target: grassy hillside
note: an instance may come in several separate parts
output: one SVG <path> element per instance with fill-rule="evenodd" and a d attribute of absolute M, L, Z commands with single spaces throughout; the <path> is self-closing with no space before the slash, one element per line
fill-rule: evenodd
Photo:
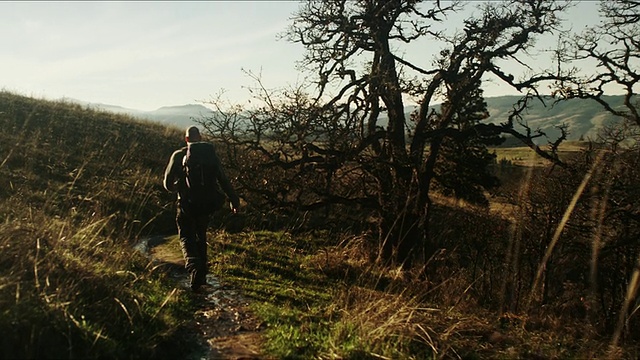
<path fill-rule="evenodd" d="M 163 222 L 154 219 L 167 205 L 169 198 L 161 190 L 161 176 L 171 151 L 181 145 L 182 131 L 147 122 L 140 122 L 123 116 L 89 110 L 76 105 L 44 101 L 21 97 L 7 93 L 0 93 L 0 177 L 3 199 L 12 205 L 7 213 L 16 217 L 24 216 L 14 212 L 38 208 L 48 215 L 74 219 L 81 223 L 88 220 L 87 215 L 94 218 L 113 216 L 120 226 L 129 230 L 131 238 L 143 231 L 151 231 L 153 227 Z"/>
<path fill-rule="evenodd" d="M 0 305 L 0 358 L 70 358 L 165 359 L 186 358 L 193 346 L 193 316 L 198 302 L 177 286 L 163 265 L 153 263 L 131 248 L 137 239 L 153 234 L 175 234 L 173 197 L 161 188 L 162 171 L 171 152 L 183 143 L 181 130 L 67 103 L 44 101 L 1 92 L 0 97 Z M 248 297 L 265 330 L 265 352 L 275 358 L 413 359 L 600 358 L 638 358 L 637 343 L 609 349 L 610 334 L 578 315 L 584 298 L 566 282 L 546 285 L 570 286 L 542 307 L 533 309 L 504 308 L 505 303 L 523 304 L 528 294 L 528 280 L 539 261 L 528 251 L 544 249 L 543 243 L 528 245 L 526 241 L 534 239 L 538 225 L 517 232 L 509 221 L 483 208 L 457 207 L 438 200 L 433 212 L 433 236 L 445 251 L 433 258 L 440 271 L 423 278 L 400 269 L 381 267 L 371 260 L 369 234 L 312 229 L 308 231 L 247 231 L 234 234 L 211 230 L 211 271 Z M 505 272 L 505 255 L 516 232 L 523 239 L 522 273 Z M 166 244 L 173 257 L 180 257 L 175 240 Z M 571 264 L 559 264 L 557 274 L 562 274 Z"/>
<path fill-rule="evenodd" d="M 163 354 L 172 359 L 184 344 L 181 332 L 190 305 L 188 299 L 175 296 L 174 285 L 143 256 L 131 249 L 137 238 L 153 232 L 166 231 L 173 221 L 172 198 L 161 189 L 161 178 L 166 160 L 173 149 L 180 144 L 181 131 L 149 123 L 137 122 L 125 117 L 88 110 L 77 105 L 33 99 L 2 92 L 0 98 L 0 245 L 2 252 L 0 268 L 0 333 L 0 358 L 139 358 Z"/>

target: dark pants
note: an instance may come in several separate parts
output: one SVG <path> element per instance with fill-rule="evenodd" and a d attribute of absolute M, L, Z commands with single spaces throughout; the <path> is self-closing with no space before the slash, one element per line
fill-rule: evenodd
<path fill-rule="evenodd" d="M 190 275 L 191 287 L 196 288 L 206 283 L 207 265 L 207 246 L 206 233 L 210 218 L 210 214 L 198 215 L 192 215 L 184 211 L 181 206 L 178 206 L 177 219 L 176 219 L 181 248 L 185 261 L 185 267 Z"/>

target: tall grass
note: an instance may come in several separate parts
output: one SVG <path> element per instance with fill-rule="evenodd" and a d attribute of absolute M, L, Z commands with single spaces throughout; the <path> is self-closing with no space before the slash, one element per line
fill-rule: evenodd
<path fill-rule="evenodd" d="M 83 227 L 74 227 L 63 221 L 50 221 L 37 211 L 26 222 L 21 220 L 7 221 L 0 226 L 0 243 L 3 253 L 0 299 L 3 311 L 0 327 L 3 333 L 1 350 L 4 358 L 98 358 L 106 356 L 116 358 L 132 358 L 153 354 L 158 344 L 176 335 L 171 333 L 180 326 L 176 315 L 188 309 L 188 305 L 174 297 L 167 304 L 158 294 L 172 294 L 171 284 L 154 273 L 151 263 L 139 254 L 117 245 L 112 238 L 103 234 L 112 218 L 99 219 Z"/>
<path fill-rule="evenodd" d="M 180 139 L 179 130 L 112 114 L 86 109 L 74 104 L 33 99 L 5 92 L 0 92 L 0 212 L 0 301 L 2 312 L 0 319 L 0 358 L 138 358 L 152 356 L 159 358 L 181 356 L 190 345 L 182 333 L 192 305 L 189 298 L 182 296 L 161 269 L 131 247 L 140 237 L 162 230 L 173 215 L 167 209 L 173 202 L 161 189 L 161 175 L 167 158 Z"/>

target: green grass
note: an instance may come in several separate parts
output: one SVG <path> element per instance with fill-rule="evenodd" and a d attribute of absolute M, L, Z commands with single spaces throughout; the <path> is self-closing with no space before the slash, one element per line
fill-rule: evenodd
<path fill-rule="evenodd" d="M 547 358 L 576 358 L 604 356 L 608 350 L 600 341 L 581 339 L 580 331 L 585 327 L 578 322 L 570 325 L 574 327 L 570 332 L 555 323 L 523 325 L 520 320 L 505 323 L 502 318 L 475 305 L 461 285 L 465 281 L 463 276 L 452 274 L 448 281 L 435 286 L 427 281 L 420 283 L 399 271 L 371 266 L 357 248 L 358 238 L 338 244 L 325 234 L 303 234 L 295 235 L 278 232 L 265 232 L 230 234 L 220 231 L 210 236 L 212 271 L 225 283 L 239 290 L 250 299 L 252 310 L 266 326 L 265 335 L 267 356 L 283 359 L 376 359 L 381 358 L 404 359 L 441 359 L 456 358 L 499 359 L 536 357 Z M 444 293 L 449 301 L 436 300 Z"/>
<path fill-rule="evenodd" d="M 327 234 L 304 234 L 292 235 L 287 233 L 263 231 L 231 235 L 223 232 L 217 234 L 212 241 L 212 271 L 224 281 L 243 290 L 244 295 L 252 299 L 252 309 L 266 325 L 267 353 L 277 358 L 373 358 L 379 354 L 395 358 L 408 358 L 417 339 L 410 335 L 403 334 L 405 329 L 397 324 L 411 319 L 416 305 L 408 297 L 392 295 L 374 289 L 378 283 L 375 278 L 383 275 L 364 272 L 360 265 L 343 262 L 333 251 L 339 249 L 330 245 L 331 236 Z M 430 347 L 418 346 L 413 356 L 430 354 Z"/>
<path fill-rule="evenodd" d="M 34 214 L 30 224 L 19 220 L 6 222 L 0 228 L 0 246 L 3 251 L 3 270 L 0 282 L 0 300 L 3 310 L 0 325 L 4 335 L 1 350 L 4 358 L 97 358 L 106 356 L 114 358 L 139 358 L 153 353 L 179 337 L 179 330 L 192 307 L 187 298 L 176 296 L 173 283 L 164 275 L 154 270 L 148 260 L 138 253 L 115 243 L 115 239 L 100 234 L 109 226 L 109 218 L 102 219 L 81 228 L 72 227 L 63 221 L 47 223 Z"/>

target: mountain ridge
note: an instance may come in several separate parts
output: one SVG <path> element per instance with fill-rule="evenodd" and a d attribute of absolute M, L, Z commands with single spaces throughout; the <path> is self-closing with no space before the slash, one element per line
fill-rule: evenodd
<path fill-rule="evenodd" d="M 129 108 L 117 105 L 93 102 L 89 102 L 81 100 L 75 99 L 64 98 L 63 101 L 67 101 L 79 104 L 91 109 L 119 114 L 125 114 L 139 119 L 143 119 L 183 128 L 192 125 L 197 125 L 193 118 L 200 118 L 207 115 L 212 115 L 214 111 L 201 104 L 189 104 L 161 106 L 155 110 L 148 111 Z"/>
<path fill-rule="evenodd" d="M 592 100 L 578 99 L 573 99 L 550 106 L 552 102 L 545 104 L 538 101 L 533 102 L 530 108 L 523 113 L 523 121 L 534 131 L 539 130 L 545 133 L 551 138 L 557 137 L 560 133 L 559 126 L 565 125 L 569 134 L 567 139 L 571 140 L 595 138 L 600 129 L 616 120 L 615 116 L 609 113 L 599 104 Z M 86 102 L 81 100 L 65 99 L 98 110 L 124 114 L 139 118 L 176 126 L 182 128 L 197 124 L 194 120 L 213 115 L 215 111 L 203 105 L 199 104 L 167 105 L 151 111 L 138 110 L 110 104 Z M 486 120 L 491 123 L 501 123 L 507 121 L 509 112 L 520 97 L 516 95 L 507 95 L 505 96 L 489 97 L 485 98 L 490 117 Z M 614 95 L 605 97 L 614 109 L 623 106 L 624 95 Z M 412 105 L 404 107 L 408 119 L 410 114 L 417 106 Z M 516 124 L 516 129 L 525 130 L 522 126 Z M 381 119 L 381 125 L 385 125 L 387 119 Z"/>

